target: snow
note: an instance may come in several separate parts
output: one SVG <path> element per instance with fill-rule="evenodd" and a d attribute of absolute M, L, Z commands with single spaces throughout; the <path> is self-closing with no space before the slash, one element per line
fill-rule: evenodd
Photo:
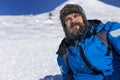
<path fill-rule="evenodd" d="M 0 80 L 35 80 L 44 77 L 45 75 L 58 74 L 59 74 L 59 70 L 57 65 L 56 58 L 57 55 L 55 54 L 60 40 L 59 36 L 63 35 L 58 30 L 58 29 L 61 30 L 52 23 L 52 25 L 49 23 L 45 23 L 41 24 L 38 20 L 41 20 L 41 17 L 37 18 L 37 16 L 28 17 L 28 16 L 14 17 L 14 19 L 10 16 L 1 16 L 0 22 L 1 20 L 0 29 L 0 51 Z M 45 19 L 43 22 L 46 21 Z M 54 68 L 54 72 L 53 70 Z M 36 21 L 37 20 L 37 23 Z M 59 35 L 56 35 L 57 34 Z"/>
<path fill-rule="evenodd" d="M 70 3 L 80 4 L 84 9 L 89 20 L 90 19 L 99 19 L 105 22 L 109 20 L 112 21 L 116 21 L 120 22 L 120 8 L 118 7 L 113 6 L 109 5 L 97 0 L 89 0 L 91 1 L 85 0 L 69 0 L 59 6 L 54 10 L 53 9 L 52 13 L 53 14 L 50 20 L 48 14 L 50 13 L 47 13 L 36 15 L 35 16 L 31 15 L 23 16 L 25 15 L 19 16 L 0 16 L 0 80 L 44 80 L 59 80 L 61 79 L 61 75 L 60 70 L 57 64 L 56 58 L 57 58 L 56 52 L 60 43 L 60 42 L 64 36 L 64 35 L 59 19 L 59 11 L 65 4 Z"/>

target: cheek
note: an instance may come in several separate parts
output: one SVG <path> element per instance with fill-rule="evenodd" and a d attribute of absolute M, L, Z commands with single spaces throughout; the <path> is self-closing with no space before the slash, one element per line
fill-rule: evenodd
<path fill-rule="evenodd" d="M 81 23 L 85 23 L 84 22 L 82 18 L 83 17 L 79 17 L 77 20 Z"/>
<path fill-rule="evenodd" d="M 69 21 L 65 23 L 66 27 L 70 27 L 70 21 Z"/>

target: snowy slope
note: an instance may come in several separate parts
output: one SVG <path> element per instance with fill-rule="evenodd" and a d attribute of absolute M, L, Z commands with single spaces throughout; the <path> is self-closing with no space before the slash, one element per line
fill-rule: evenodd
<path fill-rule="evenodd" d="M 34 16 L 30 15 L 26 16 L 0 16 L 0 63 L 0 80 L 36 80 L 44 78 L 44 80 L 46 76 L 50 76 L 50 75 L 54 76 L 59 77 L 60 73 L 60 71 L 57 65 L 56 59 L 57 55 L 55 54 L 58 48 L 60 42 L 64 36 L 61 25 L 59 19 L 59 11 L 65 4 L 70 3 L 76 3 L 81 5 L 85 10 L 88 17 L 88 19 L 92 19 L 96 18 L 100 19 L 105 22 L 108 20 L 120 22 L 120 8 L 106 4 L 97 0 L 90 0 L 90 2 L 87 1 L 89 0 L 69 0 L 59 6 L 54 10 L 52 11 L 53 17 L 52 15 L 52 20 L 48 19 L 49 18 L 48 15 L 49 13 L 42 14 Z"/>
<path fill-rule="evenodd" d="M 5 17 L 4 16 L 0 18 L 0 43 L 0 80 L 36 80 L 47 75 L 59 74 L 59 70 L 56 64 L 56 55 L 55 53 L 57 49 L 58 45 L 57 45 L 60 41 L 60 37 L 62 34 L 60 31 L 60 29 L 56 27 L 56 24 L 54 25 L 49 22 L 51 21 L 46 22 L 47 18 L 45 21 L 43 17 L 41 16 L 23 16 L 13 17 L 9 16 Z M 59 35 L 56 35 L 57 34 Z"/>

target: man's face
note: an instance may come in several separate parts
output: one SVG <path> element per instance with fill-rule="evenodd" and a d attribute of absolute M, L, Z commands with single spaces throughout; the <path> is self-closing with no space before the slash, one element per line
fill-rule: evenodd
<path fill-rule="evenodd" d="M 85 26 L 83 18 L 80 14 L 76 13 L 72 13 L 72 14 L 67 15 L 65 19 L 65 23 L 68 36 L 72 37 L 70 36 L 74 37 L 77 37 L 81 35 L 82 35 L 85 30 Z"/>

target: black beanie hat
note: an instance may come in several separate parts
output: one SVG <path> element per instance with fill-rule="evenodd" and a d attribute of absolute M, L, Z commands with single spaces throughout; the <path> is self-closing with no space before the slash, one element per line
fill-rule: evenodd
<path fill-rule="evenodd" d="M 85 25 L 87 26 L 88 23 L 84 10 L 82 9 L 83 8 L 76 4 L 66 4 L 60 11 L 60 18 L 63 28 L 64 29 L 66 25 L 65 24 L 65 17 L 69 14 L 74 13 L 78 13 L 82 15 Z"/>

